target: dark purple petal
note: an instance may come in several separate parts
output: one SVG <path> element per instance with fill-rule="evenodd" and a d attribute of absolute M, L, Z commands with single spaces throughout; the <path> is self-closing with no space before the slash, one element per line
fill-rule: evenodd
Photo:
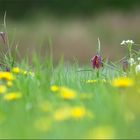
<path fill-rule="evenodd" d="M 102 67 L 103 67 L 102 59 L 100 55 L 96 55 L 92 58 L 91 62 L 92 60 L 92 65 L 94 69 L 97 68 L 98 69 Z"/>

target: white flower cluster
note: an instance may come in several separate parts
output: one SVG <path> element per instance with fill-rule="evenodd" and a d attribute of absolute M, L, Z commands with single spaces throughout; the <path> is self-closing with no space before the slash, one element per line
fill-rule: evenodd
<path fill-rule="evenodd" d="M 125 40 L 127 41 L 123 40 L 121 43 L 121 45 L 122 45 L 134 44 L 134 41 L 132 40 Z"/>
<path fill-rule="evenodd" d="M 135 59 L 131 57 L 132 58 L 129 58 L 128 62 L 130 66 L 135 66 L 135 70 L 136 74 L 140 73 L 140 57 L 137 58 L 137 61 L 133 60 Z"/>
<path fill-rule="evenodd" d="M 135 68 L 136 74 L 140 72 L 140 64 L 138 64 Z M 137 59 L 140 63 L 140 57 L 139 57 Z"/>
<path fill-rule="evenodd" d="M 128 62 L 130 65 L 131 66 L 135 65 L 136 63 L 134 59 L 135 58 L 130 58 L 128 61 Z"/>
<path fill-rule="evenodd" d="M 135 68 L 136 74 L 140 72 L 140 64 L 138 64 Z"/>

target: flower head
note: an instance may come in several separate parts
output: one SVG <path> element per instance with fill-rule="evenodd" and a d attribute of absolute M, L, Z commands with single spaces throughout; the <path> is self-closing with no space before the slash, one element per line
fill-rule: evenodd
<path fill-rule="evenodd" d="M 73 118 L 78 119 L 82 119 L 86 114 L 86 109 L 83 107 L 75 107 L 71 109 L 71 114 Z"/>
<path fill-rule="evenodd" d="M 6 86 L 2 85 L 0 85 L 0 94 L 1 94 L 5 93 L 7 89 Z"/>
<path fill-rule="evenodd" d="M 60 88 L 56 85 L 52 85 L 51 87 L 51 91 L 55 92 L 59 91 Z"/>
<path fill-rule="evenodd" d="M 137 63 L 135 62 L 134 58 L 130 57 L 132 58 L 129 58 L 128 63 L 129 63 L 131 67 L 132 66 Z"/>
<path fill-rule="evenodd" d="M 124 39 L 121 43 L 121 45 L 125 45 L 126 41 Z"/>
<path fill-rule="evenodd" d="M 112 85 L 115 87 L 129 87 L 133 85 L 134 83 L 135 82 L 131 79 L 126 77 L 119 77 L 121 78 L 116 78 L 112 81 Z"/>
<path fill-rule="evenodd" d="M 12 70 L 13 73 L 19 74 L 21 70 L 20 69 L 19 67 L 14 67 Z"/>
<path fill-rule="evenodd" d="M 13 85 L 14 84 L 10 81 L 7 81 L 7 85 L 8 87 L 12 87 Z"/>
<path fill-rule="evenodd" d="M 19 99 L 23 96 L 22 95 L 20 92 L 10 92 L 12 93 L 8 93 L 4 95 L 4 100 L 9 101 Z"/>
<path fill-rule="evenodd" d="M 140 64 L 138 65 L 137 65 L 135 69 L 136 73 L 139 73 L 140 71 Z"/>
<path fill-rule="evenodd" d="M 90 113 L 92 112 L 87 111 L 85 107 L 81 106 L 69 107 L 71 106 L 66 106 L 64 107 L 59 109 L 54 112 L 54 119 L 57 121 L 63 121 L 71 119 L 75 119 L 75 120 L 79 119 L 83 119 L 85 117 L 95 117 Z"/>
<path fill-rule="evenodd" d="M 89 136 L 90 138 L 95 139 L 114 139 L 115 137 L 115 131 L 113 127 L 111 126 L 98 126 L 98 127 L 94 129 L 91 131 L 90 130 Z"/>
<path fill-rule="evenodd" d="M 134 44 L 134 41 L 132 40 L 125 40 L 127 41 L 123 40 L 121 43 L 121 45 L 127 45 L 132 44 L 130 45 Z"/>
<path fill-rule="evenodd" d="M 127 40 L 126 43 L 129 44 L 134 44 L 133 40 Z"/>
<path fill-rule="evenodd" d="M 138 57 L 137 60 L 140 61 L 140 57 Z"/>
<path fill-rule="evenodd" d="M 97 54 L 98 55 L 96 55 L 91 59 L 92 65 L 94 69 L 97 68 L 98 69 L 102 67 L 103 67 L 102 57 L 101 56 Z"/>
<path fill-rule="evenodd" d="M 64 99 L 69 100 L 75 99 L 77 95 L 75 90 L 65 87 L 61 87 L 59 91 L 60 91 L 60 97 Z"/>
<path fill-rule="evenodd" d="M 13 73 L 7 72 L 2 72 L 1 70 L 0 75 L 0 79 L 4 79 L 10 81 L 14 79 L 13 75 L 11 74 Z"/>
<path fill-rule="evenodd" d="M 70 113 L 71 108 L 69 107 L 63 107 L 65 108 L 61 108 L 55 111 L 54 114 L 54 119 L 57 121 L 64 121 L 70 118 L 71 116 L 71 111 Z"/>

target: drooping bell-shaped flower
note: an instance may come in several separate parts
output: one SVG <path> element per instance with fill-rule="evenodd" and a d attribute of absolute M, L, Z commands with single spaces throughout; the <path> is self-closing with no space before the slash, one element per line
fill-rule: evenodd
<path fill-rule="evenodd" d="M 98 54 L 94 56 L 91 60 L 93 68 L 96 69 L 94 68 L 98 69 L 102 67 L 103 67 L 102 57 Z"/>

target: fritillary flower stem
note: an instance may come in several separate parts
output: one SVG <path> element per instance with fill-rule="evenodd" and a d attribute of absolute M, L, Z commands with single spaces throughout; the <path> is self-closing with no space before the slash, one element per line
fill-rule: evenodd
<path fill-rule="evenodd" d="M 100 75 L 100 70 L 98 69 L 96 73 L 97 79 L 99 79 Z"/>
<path fill-rule="evenodd" d="M 101 46 L 100 40 L 98 36 L 98 46 L 97 53 L 100 54 Z M 97 69 L 96 76 L 97 74 L 97 80 L 100 76 L 100 69 Z"/>

